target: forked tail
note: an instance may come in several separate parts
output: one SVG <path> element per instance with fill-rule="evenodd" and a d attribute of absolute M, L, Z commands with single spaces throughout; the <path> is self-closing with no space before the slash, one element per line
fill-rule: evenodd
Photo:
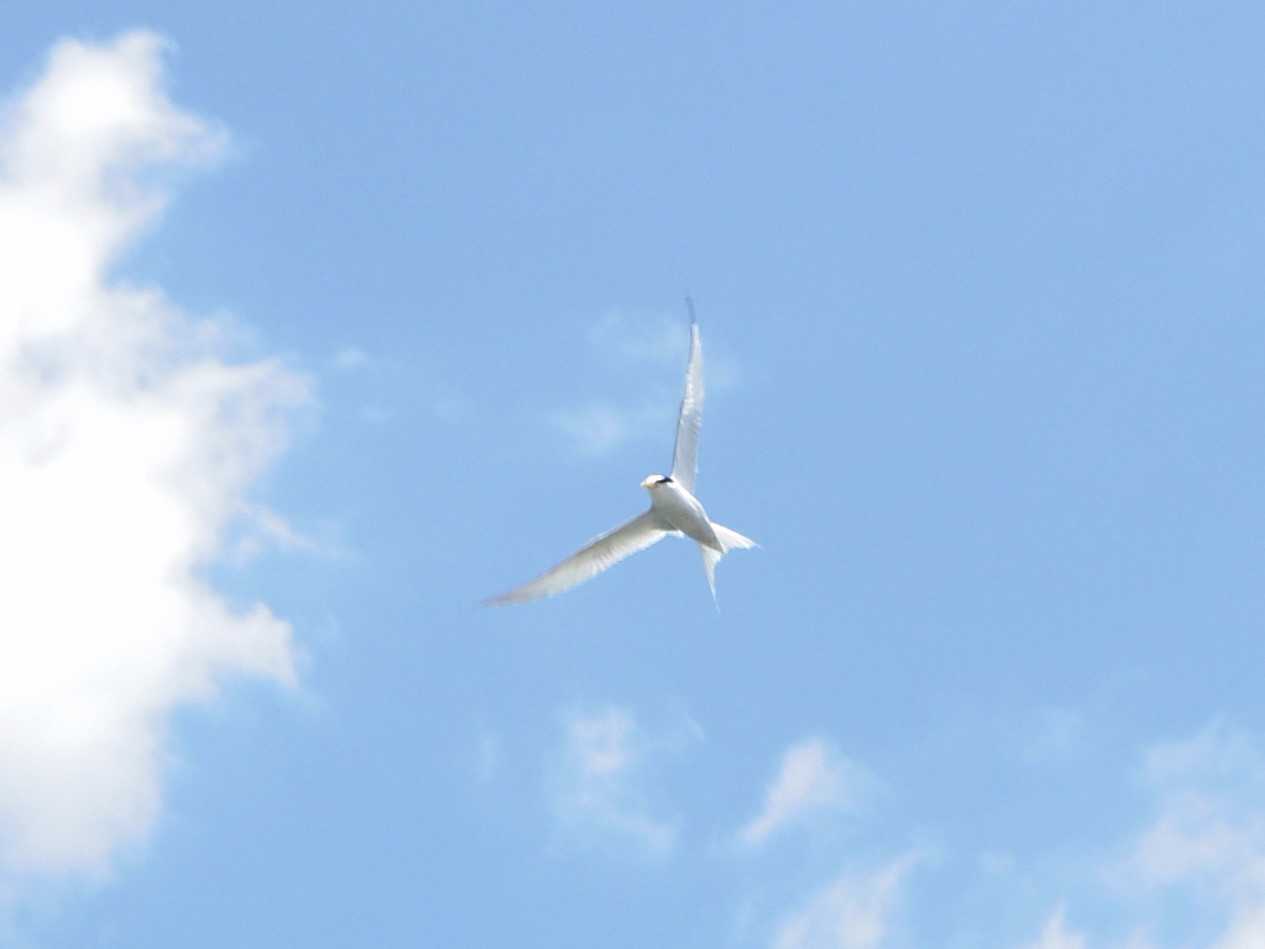
<path fill-rule="evenodd" d="M 751 549 L 759 546 L 756 542 L 722 525 L 712 522 L 711 526 L 726 552 L 735 549 Z M 724 554 L 700 543 L 699 547 L 702 557 L 705 571 L 714 603 L 719 611 L 715 582 L 715 569 Z"/>
<path fill-rule="evenodd" d="M 760 547 L 758 543 L 746 537 L 731 529 L 712 522 L 712 527 L 726 552 L 733 549 L 748 549 Z"/>

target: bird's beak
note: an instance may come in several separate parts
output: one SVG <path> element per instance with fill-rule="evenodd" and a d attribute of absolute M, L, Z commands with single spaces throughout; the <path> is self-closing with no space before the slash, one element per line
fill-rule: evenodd
<path fill-rule="evenodd" d="M 646 489 L 650 489 L 654 484 L 656 480 L 654 476 L 648 476 L 641 482 L 641 486 Z"/>

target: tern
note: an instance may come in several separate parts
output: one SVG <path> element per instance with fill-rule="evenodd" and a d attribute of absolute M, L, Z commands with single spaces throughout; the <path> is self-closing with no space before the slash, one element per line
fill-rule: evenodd
<path fill-rule="evenodd" d="M 598 575 L 633 554 L 646 549 L 668 536 L 685 536 L 698 544 L 711 594 L 716 603 L 715 567 L 729 550 L 757 548 L 756 542 L 711 520 L 694 492 L 704 396 L 701 339 L 691 300 L 687 300 L 690 316 L 690 343 L 688 364 L 677 426 L 672 469 L 670 475 L 650 474 L 640 484 L 650 495 L 650 508 L 623 524 L 595 538 L 583 548 L 528 583 L 484 601 L 487 605 L 504 605 L 557 595 Z"/>

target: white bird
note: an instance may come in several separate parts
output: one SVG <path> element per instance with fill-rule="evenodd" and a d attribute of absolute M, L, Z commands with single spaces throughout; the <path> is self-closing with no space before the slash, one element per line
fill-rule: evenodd
<path fill-rule="evenodd" d="M 651 508 L 627 522 L 599 536 L 576 553 L 528 583 L 485 601 L 489 606 L 513 603 L 556 595 L 590 579 L 624 559 L 670 535 L 685 536 L 697 542 L 712 595 L 715 602 L 715 566 L 731 549 L 748 549 L 758 546 L 754 541 L 711 520 L 693 492 L 697 471 L 698 441 L 701 429 L 703 401 L 702 355 L 699 330 L 691 301 L 687 300 L 691 318 L 689 359 L 677 428 L 671 475 L 650 474 L 640 483 L 650 494 Z"/>

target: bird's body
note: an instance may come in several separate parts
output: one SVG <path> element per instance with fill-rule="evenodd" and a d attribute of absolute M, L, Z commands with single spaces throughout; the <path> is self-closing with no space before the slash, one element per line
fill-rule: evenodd
<path fill-rule="evenodd" d="M 667 529 L 681 533 L 702 545 L 724 554 L 724 549 L 701 503 L 690 493 L 673 480 L 653 474 L 642 483 L 650 493 L 652 511 L 660 518 Z"/>
<path fill-rule="evenodd" d="M 599 574 L 621 560 L 671 535 L 688 537 L 698 543 L 710 589 L 715 599 L 715 566 L 728 550 L 754 548 L 757 543 L 711 520 L 693 492 L 697 469 L 697 454 L 703 403 L 702 359 L 700 335 L 691 304 L 690 354 L 678 423 L 672 475 L 652 474 L 641 482 L 650 495 L 651 507 L 637 517 L 591 541 L 588 545 L 532 581 L 485 602 L 492 604 L 505 604 L 556 595 Z"/>

